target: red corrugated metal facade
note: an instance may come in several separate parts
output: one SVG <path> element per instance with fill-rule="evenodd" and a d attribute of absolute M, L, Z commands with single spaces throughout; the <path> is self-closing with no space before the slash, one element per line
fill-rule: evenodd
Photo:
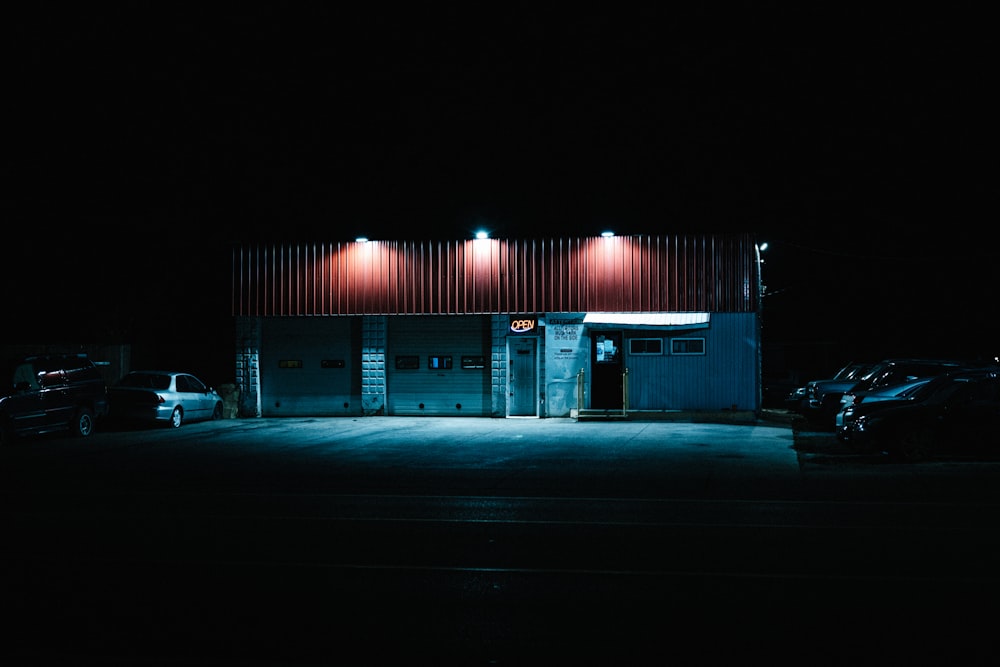
<path fill-rule="evenodd" d="M 233 315 L 252 316 L 535 313 L 540 312 L 753 312 L 758 308 L 758 264 L 755 240 L 751 234 L 626 236 L 523 240 L 487 239 L 446 241 L 386 241 L 242 245 L 233 249 Z"/>

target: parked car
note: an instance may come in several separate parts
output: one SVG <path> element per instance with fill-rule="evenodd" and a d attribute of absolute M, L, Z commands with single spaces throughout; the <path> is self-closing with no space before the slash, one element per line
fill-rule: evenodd
<path fill-rule="evenodd" d="M 867 374 L 852 388 L 841 396 L 840 406 L 841 410 L 856 401 L 862 399 L 872 392 L 928 377 L 932 377 L 964 368 L 975 367 L 973 363 L 956 360 L 919 360 L 908 359 L 904 360 L 889 360 L 880 365 L 877 371 Z"/>
<path fill-rule="evenodd" d="M 844 394 L 855 391 L 867 391 L 881 388 L 923 377 L 929 377 L 964 368 L 971 368 L 975 365 L 961 360 L 904 358 L 893 358 L 880 361 L 859 377 L 846 380 L 812 382 L 807 385 L 806 398 L 806 416 L 815 421 L 831 427 L 835 424 L 837 414 L 841 409 L 841 400 Z"/>
<path fill-rule="evenodd" d="M 869 404 L 884 401 L 888 401 L 910 397 L 921 387 L 931 381 L 934 377 L 925 377 L 879 389 L 875 389 L 856 395 L 852 392 L 845 393 L 841 400 L 841 408 L 836 415 L 835 428 L 839 438 L 846 418 L 851 418 L 857 413 L 857 409 L 862 403 Z"/>
<path fill-rule="evenodd" d="M 16 437 L 35 435 L 58 431 L 67 431 L 77 437 L 87 437 L 94 431 L 98 420 L 107 415 L 109 403 L 106 382 L 98 369 L 86 354 L 51 354 L 18 358 L 9 365 L 5 384 L 0 395 L 0 442 L 7 443 Z"/>
<path fill-rule="evenodd" d="M 957 371 L 937 376 L 908 396 L 894 400 L 863 403 L 848 409 L 851 413 L 845 415 L 843 433 L 837 435 L 857 451 L 874 453 L 883 452 L 904 461 L 918 461 L 941 454 L 973 453 L 995 455 L 1000 454 L 1000 441 L 996 438 L 1000 429 L 1000 368 Z"/>
<path fill-rule="evenodd" d="M 797 388 L 788 394 L 785 401 L 786 408 L 804 415 L 808 413 L 807 397 L 810 385 L 815 385 L 822 382 L 824 387 L 837 385 L 852 386 L 865 373 L 872 368 L 873 364 L 869 363 L 863 363 L 851 362 L 842 367 L 832 376 L 824 380 L 812 380 L 804 386 Z"/>
<path fill-rule="evenodd" d="M 113 420 L 143 422 L 180 427 L 183 423 L 221 418 L 223 414 L 223 399 L 215 390 L 193 375 L 184 372 L 170 371 L 143 370 L 129 372 L 117 383 L 110 388 L 110 415 Z"/>

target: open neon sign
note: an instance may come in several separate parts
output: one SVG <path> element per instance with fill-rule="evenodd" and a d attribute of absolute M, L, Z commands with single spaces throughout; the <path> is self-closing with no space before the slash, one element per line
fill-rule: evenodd
<path fill-rule="evenodd" d="M 514 333 L 524 333 L 532 331 L 535 329 L 536 319 L 518 319 L 510 322 L 510 331 Z"/>

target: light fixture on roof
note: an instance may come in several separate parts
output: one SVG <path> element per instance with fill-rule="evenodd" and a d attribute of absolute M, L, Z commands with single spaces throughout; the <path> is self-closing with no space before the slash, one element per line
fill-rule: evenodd
<path fill-rule="evenodd" d="M 489 238 L 489 235 L 487 231 L 483 230 L 480 230 L 475 233 L 475 238 L 478 239 L 485 239 Z"/>
<path fill-rule="evenodd" d="M 368 238 L 364 236 L 359 236 L 354 240 L 359 243 L 364 243 L 368 242 Z"/>
<path fill-rule="evenodd" d="M 614 236 L 614 232 L 612 231 L 603 231 L 602 233 L 601 231 L 601 236 L 605 238 L 610 238 Z"/>

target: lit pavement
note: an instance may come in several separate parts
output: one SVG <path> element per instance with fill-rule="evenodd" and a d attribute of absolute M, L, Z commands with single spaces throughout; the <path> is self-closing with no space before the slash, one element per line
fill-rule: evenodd
<path fill-rule="evenodd" d="M 386 665 L 418 661 L 439 664 L 633 664 L 671 660 L 691 664 L 800 658 L 809 663 L 865 662 L 871 641 L 891 648 L 891 659 L 933 656 L 958 641 L 971 658 L 993 651 L 984 627 L 1000 585 L 994 572 L 1000 520 L 997 462 L 942 462 L 905 466 L 844 454 L 829 434 L 793 430 L 787 420 L 721 425 L 665 421 L 586 422 L 567 420 L 376 418 L 226 420 L 168 430 L 106 429 L 85 441 L 57 437 L 19 443 L 0 452 L 4 502 L 4 598 L 17 615 L 7 623 L 9 664 Z"/>

